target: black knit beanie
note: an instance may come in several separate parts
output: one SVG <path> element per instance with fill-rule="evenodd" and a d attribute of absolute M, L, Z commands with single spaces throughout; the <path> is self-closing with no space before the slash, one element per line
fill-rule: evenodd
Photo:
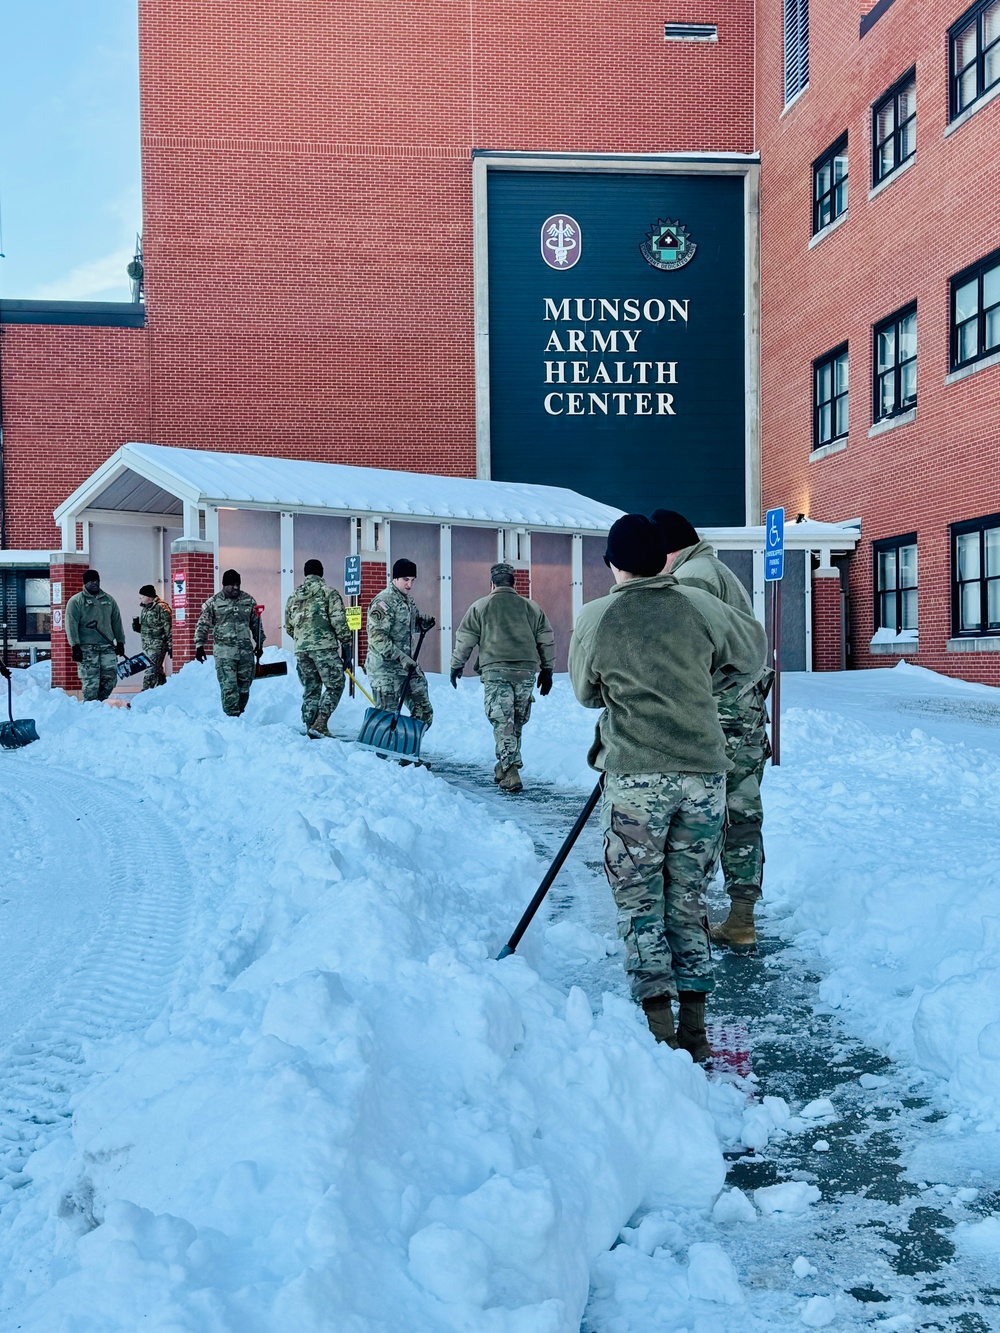
<path fill-rule="evenodd" d="M 678 512 L 658 508 L 652 515 L 652 521 L 660 531 L 665 543 L 668 554 L 696 545 L 700 539 L 696 530 L 690 522 Z"/>
<path fill-rule="evenodd" d="M 139 588 L 139 596 L 156 597 L 156 591 L 153 585 L 147 584 Z"/>
<path fill-rule="evenodd" d="M 405 558 L 400 558 L 393 563 L 392 574 L 393 579 L 417 576 L 417 567 L 413 561 Z"/>
<path fill-rule="evenodd" d="M 233 569 L 229 569 L 223 573 L 221 581 L 223 586 L 241 586 L 241 577 L 239 573 Z"/>
<path fill-rule="evenodd" d="M 316 575 L 322 577 L 324 571 L 322 563 L 317 559 L 312 559 L 305 561 L 304 568 L 304 576 Z"/>
<path fill-rule="evenodd" d="M 627 514 L 615 522 L 609 531 L 605 556 L 605 564 L 639 577 L 649 577 L 660 573 L 665 565 L 667 552 L 660 532 L 650 519 L 640 514 Z"/>
<path fill-rule="evenodd" d="M 100 581 L 100 575 L 98 571 L 92 569 L 88 569 L 83 572 L 82 581 L 85 584 L 92 581 L 99 583 Z"/>

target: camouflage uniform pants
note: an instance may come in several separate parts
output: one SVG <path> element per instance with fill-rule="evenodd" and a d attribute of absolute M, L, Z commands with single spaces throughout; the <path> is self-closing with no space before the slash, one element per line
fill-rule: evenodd
<path fill-rule="evenodd" d="M 720 708 L 720 719 L 725 737 L 727 757 L 734 766 L 726 775 L 727 824 L 721 858 L 726 890 L 732 900 L 741 899 L 752 903 L 760 898 L 764 858 L 762 832 L 763 814 L 760 785 L 766 761 L 771 752 L 766 729 L 767 716 L 765 701 L 756 688 L 735 709 Z"/>
<path fill-rule="evenodd" d="M 499 764 L 505 769 L 522 767 L 520 744 L 522 728 L 529 721 L 533 699 L 534 673 L 523 679 L 493 671 L 484 671 L 482 675 L 485 713 L 493 728 L 496 756 Z"/>
<path fill-rule="evenodd" d="M 676 996 L 679 991 L 709 992 L 714 987 L 704 893 L 707 873 L 717 860 L 721 844 L 725 809 L 725 778 L 723 774 L 658 773 L 606 776 L 602 812 L 605 871 L 618 908 L 618 932 L 625 942 L 627 971 L 633 998 L 638 1001 L 656 996 Z"/>
<path fill-rule="evenodd" d="M 83 697 L 85 701 L 105 700 L 109 698 L 117 682 L 117 656 L 112 646 L 85 644 L 82 648 L 83 660 L 78 665 L 78 672 L 83 688 Z"/>
<path fill-rule="evenodd" d="M 395 713 L 398 706 L 407 673 L 405 669 L 392 670 L 389 665 L 385 665 L 369 676 L 376 707 Z M 404 702 L 409 714 L 429 727 L 433 718 L 433 710 L 429 700 L 426 678 L 423 673 L 418 671 L 412 677 Z"/>
<path fill-rule="evenodd" d="M 251 649 L 223 647 L 216 645 L 214 649 L 214 659 L 217 677 L 220 688 L 223 711 L 229 716 L 240 716 L 246 707 L 255 670 L 256 660 Z"/>
<path fill-rule="evenodd" d="M 151 664 L 143 676 L 142 691 L 166 684 L 166 675 L 163 669 L 167 646 L 165 642 L 154 642 L 147 648 L 144 644 L 143 649 Z"/>
<path fill-rule="evenodd" d="M 342 697 L 345 680 L 343 660 L 340 654 L 334 651 L 320 652 L 296 653 L 296 669 L 304 691 L 301 713 L 303 723 L 306 727 L 325 726 Z"/>

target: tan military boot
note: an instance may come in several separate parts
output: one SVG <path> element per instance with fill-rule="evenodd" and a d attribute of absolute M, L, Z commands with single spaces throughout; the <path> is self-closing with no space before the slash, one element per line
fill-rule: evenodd
<path fill-rule="evenodd" d="M 505 770 L 503 765 L 501 762 L 497 762 L 494 771 L 494 779 L 495 783 L 499 784 L 504 774 Z"/>
<path fill-rule="evenodd" d="M 520 792 L 523 786 L 518 768 L 515 764 L 504 771 L 499 781 L 499 789 L 512 793 Z"/>
<path fill-rule="evenodd" d="M 756 946 L 756 934 L 754 920 L 754 902 L 746 899 L 731 899 L 729 915 L 725 921 L 710 928 L 711 939 L 714 943 L 731 949 L 735 952 L 747 952 Z"/>
<path fill-rule="evenodd" d="M 330 733 L 326 720 L 320 722 L 316 722 L 307 728 L 307 733 L 310 738 L 332 738 L 332 733 Z"/>
<path fill-rule="evenodd" d="M 677 1028 L 677 1044 L 680 1049 L 687 1050 L 695 1063 L 703 1064 L 711 1058 L 712 1052 L 707 1037 L 705 1022 L 705 994 L 701 992 L 679 992 L 680 1003 Z"/>
<path fill-rule="evenodd" d="M 663 995 L 644 999 L 641 1003 L 650 1030 L 657 1042 L 662 1042 L 672 1049 L 677 1049 L 678 1045 L 675 1033 L 674 1017 L 671 998 Z"/>

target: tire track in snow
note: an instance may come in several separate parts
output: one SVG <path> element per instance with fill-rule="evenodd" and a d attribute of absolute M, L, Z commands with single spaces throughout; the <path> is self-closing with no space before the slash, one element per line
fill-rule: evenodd
<path fill-rule="evenodd" d="M 142 1031 L 165 1005 L 187 943 L 191 914 L 190 871 L 181 847 L 155 809 L 128 786 L 29 761 L 27 755 L 14 772 L 0 777 L 5 827 L 29 847 L 46 847 L 39 873 L 36 861 L 29 872 L 62 877 L 64 898 L 73 900 L 78 937 L 59 938 L 45 956 L 44 994 L 0 1049 L 0 1206 L 24 1180 L 20 1173 L 28 1157 L 70 1120 L 70 1101 L 87 1082 L 86 1043 Z M 90 912 L 78 904 L 82 887 L 97 888 Z M 7 857 L 26 865 L 23 849 L 8 848 Z M 53 847 L 51 829 L 70 830 Z M 67 810 L 85 811 L 76 822 L 66 820 Z"/>

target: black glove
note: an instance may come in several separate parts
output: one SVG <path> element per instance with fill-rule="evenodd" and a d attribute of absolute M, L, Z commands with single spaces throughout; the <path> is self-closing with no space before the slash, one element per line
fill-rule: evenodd
<path fill-rule="evenodd" d="M 254 657 L 258 663 L 261 661 L 263 653 L 263 648 L 259 646 L 254 650 Z"/>
<path fill-rule="evenodd" d="M 77 663 L 81 663 L 83 659 L 82 645 L 78 644 L 74 644 L 71 648 L 71 652 L 72 660 Z"/>
<path fill-rule="evenodd" d="M 125 657 L 125 646 L 123 642 L 115 642 L 115 648 L 116 654 L 120 657 Z"/>
<path fill-rule="evenodd" d="M 422 614 L 417 616 L 416 624 L 419 631 L 428 632 L 436 625 L 436 617 Z"/>
<path fill-rule="evenodd" d="M 551 669 L 543 668 L 539 671 L 538 680 L 538 684 L 539 694 L 543 697 L 548 695 L 552 688 L 553 682 L 553 674 Z"/>
<path fill-rule="evenodd" d="M 205 663 L 207 655 L 204 645 L 198 645 L 195 650 L 195 658 L 200 663 Z"/>
<path fill-rule="evenodd" d="M 452 687 L 457 689 L 458 682 L 463 673 L 463 668 L 453 668 L 450 673 L 450 679 Z"/>
<path fill-rule="evenodd" d="M 141 631 L 141 626 L 139 616 L 133 618 L 132 624 L 132 628 L 133 632 L 140 633 Z"/>

